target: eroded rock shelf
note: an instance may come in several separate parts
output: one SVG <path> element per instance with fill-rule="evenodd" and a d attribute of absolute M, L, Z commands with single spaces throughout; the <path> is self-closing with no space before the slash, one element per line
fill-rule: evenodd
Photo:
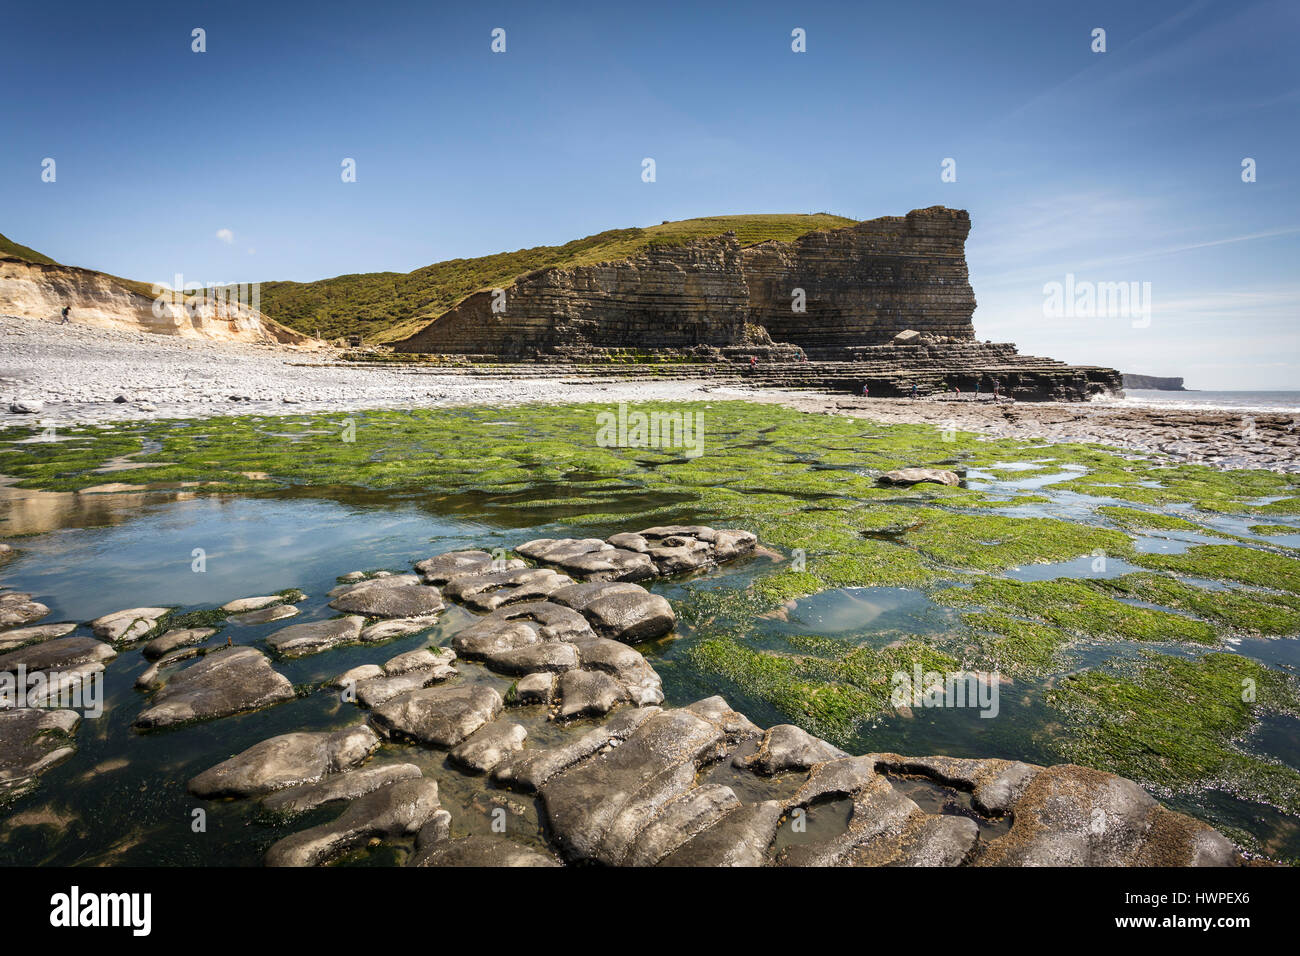
<path fill-rule="evenodd" d="M 538 270 L 500 289 L 477 291 L 395 346 L 395 350 L 487 361 L 565 361 L 575 368 L 627 351 L 722 364 L 709 375 L 725 374 L 728 365 L 747 370 L 751 357 L 764 363 L 764 372 L 751 378 L 755 385 L 860 392 L 865 383 L 878 395 L 924 394 L 945 389 L 1001 386 L 1002 393 L 1026 400 L 1077 400 L 1122 389 L 1121 375 L 1113 369 L 1070 366 L 1056 360 L 1018 354 L 1014 345 L 977 342 L 972 317 L 976 305 L 963 249 L 972 224 L 966 211 L 937 206 L 836 229 L 810 232 L 790 242 L 772 240 L 742 247 L 734 234 L 652 246 L 622 261 Z"/>
<path fill-rule="evenodd" d="M 550 866 L 579 863 L 646 866 L 1011 865 L 1235 865 L 1243 861 L 1235 846 L 1207 824 L 1168 810 L 1130 780 L 1071 764 L 1046 767 L 1010 760 L 847 753 L 791 724 L 761 729 L 717 695 L 678 708 L 665 707 L 661 677 L 634 645 L 670 634 L 676 622 L 672 606 L 635 582 L 707 568 L 753 553 L 758 541 L 747 531 L 664 525 L 601 539 L 537 539 L 515 549 L 544 568 L 478 551 L 450 552 L 415 562 L 415 574 L 351 572 L 328 597 L 341 618 L 284 626 L 264 641 L 272 657 L 255 647 L 212 643 L 215 628 L 165 628 L 174 609 L 134 608 L 93 622 L 100 640 L 31 625 L 41 616 L 29 594 L 6 599 L 27 640 L 0 656 L 0 671 L 34 670 L 86 680 L 135 643 L 153 664 L 141 690 L 150 697 L 135 724 L 141 732 L 287 704 L 298 695 L 274 663 L 347 645 L 374 645 L 429 628 L 454 603 L 472 622 L 452 633 L 449 646 L 421 647 L 351 668 L 307 693 L 338 694 L 358 719 L 346 728 L 280 733 L 232 755 L 188 780 L 188 791 L 201 800 L 257 801 L 260 815 L 291 830 L 299 818 L 341 805 L 334 818 L 282 835 L 264 854 L 268 866 L 319 866 L 387 845 L 409 866 Z M 10 799 L 36 786 L 40 774 L 73 752 L 79 718 L 73 710 L 0 711 L 0 796 Z M 439 787 L 491 804 L 512 820 L 500 833 L 459 835 Z M 302 603 L 301 593 L 231 601 L 224 610 L 241 614 Z M 430 749 L 448 756 L 436 779 L 414 759 Z"/>

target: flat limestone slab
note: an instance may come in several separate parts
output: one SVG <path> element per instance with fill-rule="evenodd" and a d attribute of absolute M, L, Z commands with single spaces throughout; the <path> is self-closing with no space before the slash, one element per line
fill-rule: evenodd
<path fill-rule="evenodd" d="M 91 621 L 89 625 L 96 636 L 117 643 L 128 643 L 138 639 L 151 631 L 160 617 L 170 612 L 173 608 L 145 607 L 137 607 L 114 612 Z"/>
<path fill-rule="evenodd" d="M 159 637 L 147 643 L 142 650 L 144 657 L 151 660 L 156 660 L 179 648 L 199 644 L 218 632 L 216 628 L 187 628 L 169 630 Z"/>
<path fill-rule="evenodd" d="M 288 658 L 299 657 L 319 653 L 341 644 L 356 643 L 360 638 L 364 618 L 359 616 L 349 616 L 335 619 L 292 625 L 275 632 L 267 638 L 267 644 L 275 653 Z"/>
<path fill-rule="evenodd" d="M 347 770 L 362 763 L 380 744 L 378 736 L 366 725 L 359 725 L 338 731 L 288 733 L 264 740 L 195 776 L 186 785 L 191 793 L 205 798 L 258 796 L 286 788 L 318 782 L 327 775 Z"/>
<path fill-rule="evenodd" d="M 447 553 L 417 562 L 414 567 L 427 584 L 441 585 L 459 575 L 469 573 L 483 573 L 493 570 L 512 570 L 525 567 L 524 562 L 514 559 L 500 562 L 496 568 L 493 567 L 494 559 L 489 552 L 478 550 L 468 550 Z"/>
<path fill-rule="evenodd" d="M 282 595 L 265 595 L 238 599 L 228 602 L 221 606 L 221 610 L 233 613 L 241 613 L 258 610 L 284 602 L 286 598 Z"/>
<path fill-rule="evenodd" d="M 957 473 L 942 469 L 911 467 L 891 471 L 881 474 L 877 480 L 880 484 L 889 485 L 911 485 L 919 483 L 933 483 L 955 487 L 960 485 L 962 479 Z"/>
<path fill-rule="evenodd" d="M 436 686 L 410 691 L 384 703 L 373 711 L 374 721 L 385 731 L 414 739 L 420 743 L 446 748 L 455 747 L 501 712 L 505 703 L 494 688 L 484 685 L 463 684 L 452 686 Z"/>
<path fill-rule="evenodd" d="M 389 784 L 355 799 L 337 819 L 286 837 L 274 844 L 267 852 L 264 863 L 269 866 L 311 866 L 323 864 L 350 850 L 376 840 L 382 841 L 415 835 L 440 810 L 437 783 L 422 777 Z"/>
<path fill-rule="evenodd" d="M 197 720 L 211 719 L 257 709 L 292 699 L 296 695 L 289 680 L 274 670 L 266 656 L 254 648 L 240 647 L 216 652 L 176 673 L 154 696 L 150 704 L 135 721 L 137 729 L 156 729 Z"/>
<path fill-rule="evenodd" d="M 379 766 L 370 766 L 346 772 L 333 774 L 318 782 L 296 786 L 274 792 L 261 800 L 261 806 L 266 812 L 281 816 L 296 816 L 335 800 L 351 800 L 393 783 L 422 777 L 421 769 L 414 764 L 398 763 Z"/>
<path fill-rule="evenodd" d="M 653 639 L 669 633 L 675 625 L 675 615 L 669 602 L 662 596 L 650 593 L 638 585 L 626 582 L 597 582 L 571 585 L 555 591 L 551 596 L 552 601 L 573 608 L 584 615 L 597 635 L 631 644 Z"/>
<path fill-rule="evenodd" d="M 0 802 L 5 802 L 35 788 L 38 776 L 76 751 L 72 736 L 82 718 L 73 710 L 48 710 L 29 708 L 0 711 Z"/>
<path fill-rule="evenodd" d="M 439 588 L 430 585 L 410 584 L 397 587 L 362 587 L 348 591 L 332 600 L 329 605 L 336 610 L 373 617 L 396 618 L 408 618 L 429 616 L 445 608 Z"/>
<path fill-rule="evenodd" d="M 527 847 L 521 846 L 503 838 L 474 835 L 455 839 L 446 839 L 421 846 L 408 865 L 418 867 L 472 867 L 476 868 L 523 867 L 557 867 L 563 865 L 553 857 Z"/>
<path fill-rule="evenodd" d="M 299 609 L 291 604 L 278 604 L 259 609 L 233 614 L 227 619 L 232 623 L 243 626 L 253 626 L 289 618 L 300 614 Z"/>
<path fill-rule="evenodd" d="M 30 644 L 65 636 L 75 630 L 77 626 L 75 622 L 59 622 L 16 628 L 0 631 L 0 652 L 6 652 Z"/>
<path fill-rule="evenodd" d="M 87 663 L 101 663 L 117 656 L 117 652 L 108 644 L 89 637 L 74 636 L 53 639 L 36 644 L 31 644 L 0 655 L 0 673 L 15 672 L 20 664 L 29 672 L 63 670 Z"/>
<path fill-rule="evenodd" d="M 693 785 L 698 766 L 722 745 L 725 735 L 715 724 L 686 709 L 658 713 L 643 722 L 619 747 L 551 777 L 540 790 L 553 835 L 568 860 L 620 863 L 640 829 L 656 816 L 667 804 Z"/>
<path fill-rule="evenodd" d="M 0 592 L 0 627 L 10 627 L 30 624 L 47 615 L 50 610 L 46 605 L 32 600 L 32 595 L 26 592 Z"/>

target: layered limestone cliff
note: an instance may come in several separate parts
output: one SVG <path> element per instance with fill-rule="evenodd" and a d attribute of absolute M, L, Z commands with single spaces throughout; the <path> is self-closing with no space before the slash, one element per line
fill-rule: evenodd
<path fill-rule="evenodd" d="M 400 351 L 496 355 L 507 358 L 531 358 L 541 354 L 561 354 L 604 349 L 689 349 L 700 345 L 721 347 L 747 344 L 746 325 L 749 302 L 740 245 L 732 234 L 715 239 L 693 240 L 679 244 L 654 246 L 626 260 L 589 266 L 546 269 L 527 275 L 500 291 L 484 290 L 469 296 L 418 333 L 394 346 Z M 766 342 L 766 336 L 759 333 L 755 344 Z"/>
<path fill-rule="evenodd" d="M 227 342 L 298 344 L 308 342 L 309 337 L 279 324 L 237 300 L 237 296 L 207 296 L 186 301 L 160 301 L 144 292 L 144 287 L 96 271 L 5 256 L 0 258 L 0 314 L 57 321 L 64 307 L 70 307 L 74 323 L 102 328 L 154 333 Z"/>
<path fill-rule="evenodd" d="M 810 233 L 792 242 L 765 242 L 743 250 L 743 266 L 749 294 L 750 322 L 764 326 L 774 340 L 802 346 L 810 358 L 840 359 L 847 348 L 887 343 L 906 329 L 941 339 L 974 340 L 972 316 L 976 304 L 963 251 L 971 223 L 967 211 L 933 207 L 910 212 L 906 216 L 877 218 L 843 229 Z"/>
<path fill-rule="evenodd" d="M 1038 400 L 1080 399 L 1121 389 L 1120 374 L 1111 369 L 1073 367 L 1053 360 L 1019 355 L 1013 346 L 978 343 L 971 319 L 976 305 L 963 249 L 971 225 L 968 212 L 937 206 L 835 229 L 809 232 L 792 241 L 768 241 L 742 248 L 733 233 L 671 245 L 654 245 L 627 260 L 572 268 L 550 268 L 529 274 L 502 289 L 475 293 L 393 348 L 406 352 L 446 353 L 472 357 L 585 362 L 637 350 L 727 360 L 797 363 L 804 368 L 787 374 L 856 391 L 868 384 L 876 395 L 1000 386 L 1017 397 Z"/>
<path fill-rule="evenodd" d="M 499 291 L 484 290 L 467 297 L 420 332 L 394 346 L 399 351 L 482 354 L 516 358 L 622 348 L 656 350 L 789 343 L 815 357 L 840 358 L 844 348 L 888 342 L 895 334 L 908 329 L 942 339 L 973 340 L 971 318 L 975 305 L 964 258 L 964 242 L 971 225 L 966 211 L 934 207 L 899 217 L 884 217 L 841 229 L 811 232 L 792 242 L 769 241 L 743 249 L 733 234 L 670 245 L 655 245 L 626 260 L 583 267 L 546 269 L 527 275 Z"/>
<path fill-rule="evenodd" d="M 1124 373 L 1122 377 L 1125 388 L 1160 390 L 1182 391 L 1186 390 L 1183 377 L 1166 377 L 1129 373 Z"/>

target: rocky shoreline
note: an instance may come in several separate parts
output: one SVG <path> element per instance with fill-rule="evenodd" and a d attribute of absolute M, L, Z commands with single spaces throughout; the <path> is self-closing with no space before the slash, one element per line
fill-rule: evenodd
<path fill-rule="evenodd" d="M 978 433 L 991 438 L 1009 438 L 1050 443 L 1073 442 L 1107 445 L 1142 453 L 1160 453 L 1178 460 L 1224 469 L 1264 469 L 1279 473 L 1300 473 L 1300 415 L 1263 412 L 1252 413 L 1096 403 L 1033 403 L 993 401 L 991 396 L 934 396 L 918 400 L 855 398 L 840 396 L 789 395 L 771 396 L 758 392 L 748 397 L 755 401 L 775 401 L 801 411 L 843 414 L 889 424 L 925 424 Z"/>
<path fill-rule="evenodd" d="M 186 628 L 177 608 L 131 608 L 86 624 L 93 637 L 39 628 L 48 608 L 28 594 L 5 595 L 10 650 L 0 656 L 0 674 L 43 673 L 50 683 L 87 680 L 137 645 L 153 664 L 136 686 L 148 699 L 134 725 L 145 736 L 159 728 L 282 707 L 304 693 L 336 695 L 362 712 L 359 724 L 278 734 L 240 751 L 189 779 L 188 791 L 202 800 L 257 800 L 266 816 L 284 824 L 319 808 L 342 807 L 332 819 L 280 837 L 264 854 L 268 866 L 320 865 L 387 844 L 415 866 L 604 864 L 689 866 L 1034 865 L 1131 866 L 1239 865 L 1247 860 L 1229 840 L 1199 820 L 1166 809 L 1133 781 L 1075 765 L 1040 766 L 1013 760 L 847 753 L 791 724 L 760 728 L 718 696 L 667 709 L 659 676 L 633 645 L 667 635 L 676 625 L 672 606 L 634 582 L 711 567 L 751 553 L 758 543 L 749 531 L 663 525 L 601 539 L 537 539 L 515 548 L 535 565 L 478 551 L 450 552 L 415 562 L 413 572 L 349 572 L 329 595 L 329 608 L 346 616 L 281 628 L 258 647 L 213 640 L 224 620 L 304 603 L 297 592 L 238 599 L 209 614 L 217 627 Z M 38 786 L 39 775 L 74 752 L 79 716 L 75 710 L 0 710 L 0 792 L 9 800 Z M 443 646 L 426 646 L 357 666 L 318 687 L 295 691 L 274 663 L 347 645 L 376 645 L 430 628 L 450 601 L 476 615 Z M 457 834 L 455 818 L 440 800 L 440 787 L 475 791 L 504 808 L 492 835 Z M 424 749 L 447 753 L 437 780 L 403 757 Z"/>
<path fill-rule="evenodd" d="M 0 316 L 0 337 L 5 353 L 0 369 L 0 424 L 34 426 L 242 415 L 483 404 L 501 406 L 538 402 L 702 401 L 735 397 L 816 412 L 850 415 L 887 423 L 924 423 L 976 432 L 992 437 L 1096 443 L 1167 455 L 1220 468 L 1259 468 L 1282 472 L 1300 472 L 1300 421 L 1290 414 L 1215 411 L 1067 402 L 993 402 L 991 397 L 936 395 L 921 399 L 863 398 L 819 392 L 748 387 L 742 383 L 689 377 L 621 376 L 616 366 L 600 378 L 512 376 L 507 368 L 494 377 L 467 374 L 464 370 L 346 365 L 335 351 L 213 343 L 138 333 L 118 332 Z M 32 412 L 12 412 L 11 405 L 29 403 Z"/>

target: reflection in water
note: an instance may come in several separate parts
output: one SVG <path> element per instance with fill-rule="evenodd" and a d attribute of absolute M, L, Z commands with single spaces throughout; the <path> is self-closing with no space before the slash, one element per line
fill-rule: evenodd
<path fill-rule="evenodd" d="M 508 495 L 473 492 L 455 495 L 371 491 L 346 487 L 286 489 L 255 496 L 207 495 L 176 489 L 113 494 L 74 494 L 23 490 L 0 484 L 0 530 L 20 551 L 0 569 L 3 585 L 33 592 L 52 609 L 48 620 L 83 621 L 124 607 L 150 605 L 201 607 L 296 586 L 308 595 L 299 622 L 333 616 L 324 601 L 338 574 L 354 570 L 405 570 L 419 558 L 453 549 L 510 547 L 535 536 L 606 535 L 625 529 L 616 517 L 590 527 L 555 523 L 594 511 L 579 484 L 552 484 Z M 145 700 L 132 684 L 147 665 L 136 648 L 126 648 L 106 670 L 105 716 L 82 722 L 76 755 L 53 770 L 0 823 L 0 863 L 248 864 L 287 829 L 259 819 L 254 800 L 210 804 L 208 833 L 192 833 L 185 783 L 192 775 L 274 733 L 354 725 L 363 714 L 317 687 L 344 670 L 432 643 L 444 643 L 473 616 L 453 606 L 431 631 L 379 646 L 343 648 L 276 666 L 306 695 L 265 711 L 143 736 L 130 729 Z M 1059 762 L 1053 742 L 1057 718 L 1042 702 L 1051 677 L 1004 684 L 998 720 L 980 719 L 977 709 L 936 708 L 885 714 L 861 727 L 847 748 L 856 753 L 945 754 Z M 790 637 L 817 635 L 877 648 L 908 634 L 944 634 L 961 624 L 957 610 L 934 604 L 920 589 L 843 587 L 797 601 L 784 614 L 755 621 L 747 637 L 756 648 L 786 646 Z M 541 819 L 535 799 L 493 791 L 446 769 L 442 752 L 388 745 L 376 761 L 412 761 L 438 780 L 458 835 L 489 832 L 493 810 L 506 809 L 515 839 L 542 845 Z M 685 654 L 697 636 L 684 624 L 677 634 L 640 648 L 662 674 L 669 706 L 720 693 L 762 726 L 789 721 L 768 703 L 692 668 Z M 1254 836 L 1275 852 L 1295 854 L 1300 843 L 1296 819 L 1220 793 L 1178 797 L 1174 804 Z M 681 523 L 707 519 L 691 510 L 688 495 L 627 495 L 628 487 L 603 486 L 602 515 L 677 504 Z M 1296 764 L 1297 723 L 1288 718 L 1264 722 L 1248 742 L 1251 749 Z M 761 555 L 693 578 L 696 587 L 741 589 L 772 564 Z M 1284 668 L 1300 668 L 1300 641 L 1241 641 L 1234 650 Z M 848 804 L 831 800 L 808 815 L 809 836 L 784 833 L 780 840 L 797 843 L 840 827 Z M 943 812 L 972 814 L 969 803 L 923 781 L 904 781 L 912 797 Z M 1141 653 L 1141 646 L 1112 643 L 1068 654 L 1063 669 Z M 224 630 L 216 640 L 258 645 L 282 623 Z M 531 745 L 544 745 L 559 733 L 540 713 L 516 715 L 529 729 Z M 652 583 L 651 588 L 675 601 L 690 599 L 685 578 Z M 466 679 L 490 681 L 504 692 L 510 681 L 467 666 Z M 379 854 L 358 853 L 349 864 L 393 862 L 393 849 Z M 1084 577 L 1089 558 L 1044 569 Z M 725 764 L 709 771 L 727 785 L 748 785 Z M 295 830 L 331 817 L 337 809 L 323 808 L 291 825 Z M 193 571 L 194 549 L 203 549 L 206 571 Z M 1108 575 L 1131 569 L 1112 558 Z M 1018 576 L 1039 578 L 1039 567 Z M 982 828 L 1004 825 L 980 819 Z"/>

